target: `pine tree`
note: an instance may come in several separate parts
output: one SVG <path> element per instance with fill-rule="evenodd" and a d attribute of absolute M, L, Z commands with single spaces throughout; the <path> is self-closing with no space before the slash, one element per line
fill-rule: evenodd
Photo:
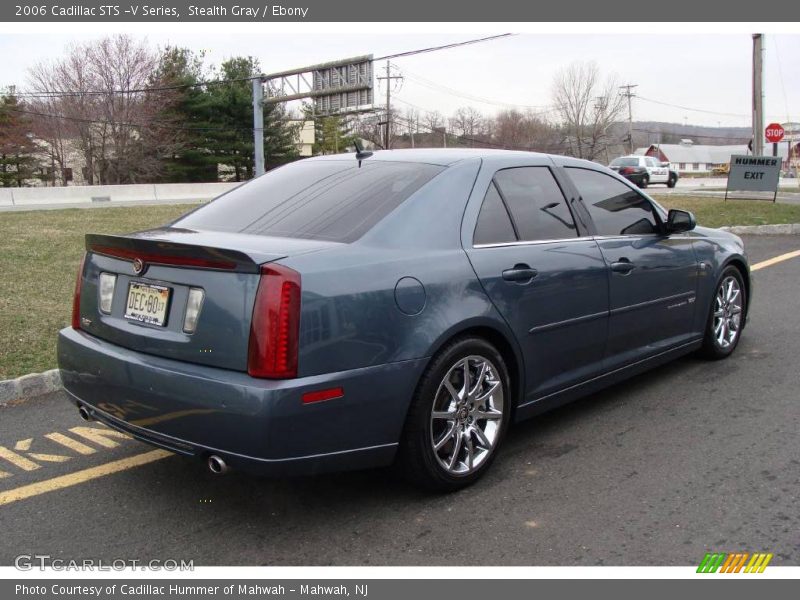
<path fill-rule="evenodd" d="M 313 106 L 305 103 L 302 110 L 306 120 L 314 120 L 315 142 L 313 146 L 313 155 L 345 153 L 348 147 L 353 147 L 356 136 L 352 127 L 352 123 L 340 115 L 318 116 L 314 114 Z"/>
<path fill-rule="evenodd" d="M 25 110 L 12 91 L 0 97 L 0 187 L 22 187 L 29 184 L 30 180 L 36 177 L 41 165 L 39 159 L 36 155 L 38 149 L 31 131 L 30 120 L 24 113 L 19 111 Z"/>

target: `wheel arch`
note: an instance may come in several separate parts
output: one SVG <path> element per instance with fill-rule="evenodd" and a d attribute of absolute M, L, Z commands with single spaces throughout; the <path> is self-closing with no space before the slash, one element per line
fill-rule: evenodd
<path fill-rule="evenodd" d="M 745 316 L 746 318 L 749 313 L 751 302 L 751 282 L 750 271 L 744 258 L 738 255 L 736 255 L 726 260 L 723 264 L 720 273 L 730 266 L 735 267 L 739 272 L 743 280 L 745 288 Z M 742 330 L 746 325 L 748 319 L 745 318 Z"/>
<path fill-rule="evenodd" d="M 510 377 L 512 404 L 512 423 L 514 414 L 524 395 L 525 384 L 524 377 L 525 372 L 523 356 L 515 338 L 511 332 L 504 326 L 489 319 L 475 319 L 466 321 L 450 329 L 438 338 L 431 347 L 429 364 L 440 351 L 453 340 L 460 337 L 475 336 L 486 340 L 496 348 L 505 362 Z"/>

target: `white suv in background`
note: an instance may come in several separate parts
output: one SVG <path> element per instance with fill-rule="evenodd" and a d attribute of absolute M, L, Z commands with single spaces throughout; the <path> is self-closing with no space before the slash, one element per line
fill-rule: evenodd
<path fill-rule="evenodd" d="M 648 185 L 658 183 L 665 184 L 671 188 L 675 187 L 679 174 L 669 168 L 669 163 L 662 163 L 653 157 L 638 155 L 629 155 L 614 159 L 608 166 L 640 187 L 644 188 Z"/>

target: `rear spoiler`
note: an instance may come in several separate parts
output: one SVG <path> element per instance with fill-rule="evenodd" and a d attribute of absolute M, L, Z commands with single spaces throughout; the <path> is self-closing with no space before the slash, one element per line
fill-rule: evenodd
<path fill-rule="evenodd" d="M 146 265 L 164 265 L 189 268 L 217 270 L 247 273 L 260 273 L 260 264 L 284 258 L 285 255 L 274 254 L 256 251 L 244 251 L 208 245 L 212 236 L 198 232 L 175 229 L 160 229 L 131 234 L 126 236 L 91 234 L 85 236 L 86 251 L 93 253 L 129 261 L 139 260 Z M 182 241 L 174 241 L 179 237 Z"/>

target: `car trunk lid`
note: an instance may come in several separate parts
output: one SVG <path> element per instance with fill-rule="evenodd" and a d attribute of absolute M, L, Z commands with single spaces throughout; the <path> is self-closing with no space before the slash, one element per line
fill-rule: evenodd
<path fill-rule="evenodd" d="M 261 265 L 292 255 L 322 250 L 339 244 L 323 241 L 163 228 L 123 236 L 90 234 L 86 236 L 87 260 L 81 289 L 80 328 L 87 333 L 131 350 L 172 359 L 243 371 L 247 370 L 248 345 L 253 308 L 260 279 Z M 188 331 L 186 316 L 192 306 L 199 307 L 193 294 L 200 294 L 199 311 L 194 329 Z M 102 303 L 101 274 L 106 285 L 113 279 L 113 288 L 108 306 Z"/>

